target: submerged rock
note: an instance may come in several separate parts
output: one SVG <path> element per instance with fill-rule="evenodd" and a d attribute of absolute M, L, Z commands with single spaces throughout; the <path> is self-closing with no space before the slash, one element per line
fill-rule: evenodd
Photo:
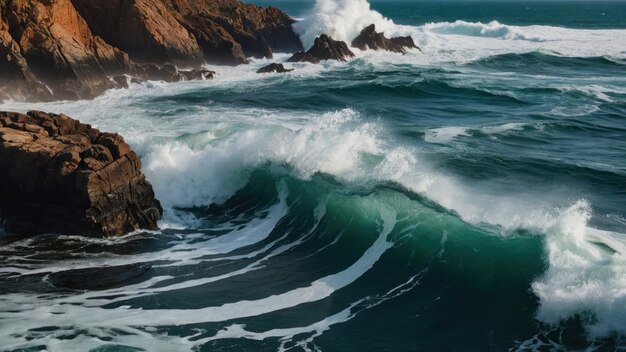
<path fill-rule="evenodd" d="M 152 187 L 140 170 L 141 162 L 137 156 L 119 135 L 100 131 L 67 116 L 32 111 L 27 114 L 0 112 L 0 216 L 7 232 L 23 235 L 33 235 L 45 233 L 70 234 L 101 237 L 121 235 L 138 229 L 156 229 L 163 210 L 155 196 Z"/>
<path fill-rule="evenodd" d="M 342 41 L 337 41 L 325 34 L 323 34 L 316 38 L 312 47 L 306 52 L 299 51 L 286 61 L 291 62 L 305 62 L 318 63 L 322 60 L 330 60 L 345 61 L 349 58 L 354 57 L 354 53 L 350 51 L 346 43 Z"/>
<path fill-rule="evenodd" d="M 256 73 L 284 73 L 293 71 L 293 69 L 286 69 L 283 64 L 277 63 L 272 63 L 257 70 Z"/>
<path fill-rule="evenodd" d="M 374 23 L 363 29 L 357 37 L 352 41 L 351 45 L 361 50 L 365 50 L 369 49 L 374 50 L 384 50 L 401 53 L 406 53 L 406 50 L 413 48 L 419 49 L 410 36 L 389 38 L 385 37 L 384 33 L 376 32 Z"/>
<path fill-rule="evenodd" d="M 214 77 L 215 72 L 205 69 L 196 69 L 180 70 L 175 66 L 171 64 L 162 65 L 152 64 L 147 64 L 143 65 L 139 65 L 137 71 L 137 78 L 144 80 L 156 80 L 168 82 L 175 82 L 193 80 L 203 80 L 210 79 Z"/>

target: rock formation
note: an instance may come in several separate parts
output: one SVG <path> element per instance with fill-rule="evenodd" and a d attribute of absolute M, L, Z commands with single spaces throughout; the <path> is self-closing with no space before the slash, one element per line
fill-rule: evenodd
<path fill-rule="evenodd" d="M 154 197 L 153 189 L 140 170 L 141 163 L 137 156 L 118 134 L 105 133 L 65 116 L 32 111 L 27 114 L 0 112 L 0 216 L 7 232 L 25 235 L 45 233 L 73 234 L 91 236 L 116 236 L 140 229 L 156 229 L 162 210 L 160 204 Z"/>
<path fill-rule="evenodd" d="M 352 41 L 351 45 L 362 50 L 370 49 L 373 50 L 384 50 L 401 53 L 406 53 L 406 50 L 413 48 L 420 49 L 415 44 L 411 36 L 402 37 L 386 38 L 384 33 L 376 32 L 374 23 L 363 29 L 357 37 Z"/>
<path fill-rule="evenodd" d="M 282 11 L 272 7 L 266 8 L 242 3 L 234 0 L 124 0 L 72 0 L 94 32 L 110 43 L 129 53 L 132 59 L 139 62 L 158 63 L 168 62 L 191 67 L 204 59 L 212 63 L 233 65 L 247 63 L 247 56 L 271 58 L 273 50 L 290 52 L 303 49 L 300 40 L 291 27 L 294 21 Z"/>
<path fill-rule="evenodd" d="M 9 87 L 9 96 L 19 99 L 29 99 L 40 96 L 44 99 L 52 97 L 59 99 L 71 99 L 94 96 L 114 86 L 106 74 L 118 74 L 130 70 L 130 61 L 128 55 L 104 42 L 101 38 L 93 36 L 86 23 L 74 8 L 70 0 L 41 1 L 31 0 L 4 0 L 1 7 L 0 28 L 3 51 L 8 51 L 8 55 L 0 57 L 0 67 L 2 85 L 6 85 L 5 79 L 26 87 L 15 92 Z"/>
<path fill-rule="evenodd" d="M 9 98 L 19 100 L 83 99 L 93 98 L 107 89 L 124 86 L 124 81 L 118 78 L 125 75 L 146 79 L 159 79 L 164 76 L 162 70 L 152 70 L 154 64 L 163 70 L 170 64 L 182 69 L 199 69 L 204 62 L 233 65 L 247 63 L 247 56 L 272 57 L 273 50 L 293 52 L 302 49 L 302 44 L 292 28 L 293 19 L 278 9 L 244 4 L 235 0 L 0 0 L 0 100 Z M 181 72 L 172 76 L 186 77 L 186 71 L 176 70 Z M 210 77 L 206 74 L 192 74 L 198 77 Z M 158 72 L 156 77 L 150 76 L 150 72 Z"/>
<path fill-rule="evenodd" d="M 272 63 L 257 70 L 256 72 L 259 73 L 284 73 L 293 71 L 293 69 L 286 69 L 283 64 L 276 63 Z"/>
<path fill-rule="evenodd" d="M 354 53 L 350 51 L 345 42 L 332 40 L 332 38 L 324 34 L 316 38 L 312 47 L 307 52 L 299 51 L 286 61 L 291 62 L 305 62 L 318 63 L 322 60 L 330 60 L 345 61 L 349 58 L 354 57 Z"/>

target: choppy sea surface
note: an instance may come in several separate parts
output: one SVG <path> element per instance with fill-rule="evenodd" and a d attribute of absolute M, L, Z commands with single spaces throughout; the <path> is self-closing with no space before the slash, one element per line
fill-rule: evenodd
<path fill-rule="evenodd" d="M 399 1 L 325 0 L 296 2 L 283 0 L 259 2 L 283 8 L 300 21 L 295 25 L 306 45 L 321 32 L 349 41 L 370 22 L 389 35 L 411 35 L 422 49 L 403 54 L 355 50 L 356 58 L 346 63 L 288 64 L 296 70 L 282 75 L 258 75 L 254 71 L 273 60 L 253 60 L 249 66 L 213 67 L 218 73 L 214 80 L 170 84 L 151 82 L 111 91 L 92 101 L 37 103 L 4 102 L 1 110 L 42 110 L 67 114 L 102 129 L 121 133 L 142 158 L 144 171 L 166 209 L 160 231 L 136 233 L 112 240 L 50 235 L 22 240 L 0 235 L 0 351 L 549 351 L 572 350 L 607 351 L 626 349 L 626 1 L 519 1 Z M 273 61 L 287 59 L 287 53 L 277 55 Z"/>

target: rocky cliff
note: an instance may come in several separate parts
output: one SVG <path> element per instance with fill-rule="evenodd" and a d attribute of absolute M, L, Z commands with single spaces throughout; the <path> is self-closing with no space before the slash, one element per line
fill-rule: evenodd
<path fill-rule="evenodd" d="M 0 0 L 0 99 L 35 100 L 92 98 L 110 88 L 118 87 L 120 80 L 111 78 L 122 74 L 152 79 L 144 65 L 160 65 L 173 64 L 180 68 L 199 68 L 204 62 L 233 65 L 247 63 L 247 56 L 270 57 L 274 51 L 296 51 L 302 49 L 302 44 L 292 29 L 293 20 L 279 9 L 244 4 L 235 0 L 22 0 Z"/>
<path fill-rule="evenodd" d="M 65 116 L 32 111 L 27 114 L 0 112 L 0 218 L 8 232 L 23 235 L 32 235 L 44 233 L 72 234 L 90 236 L 116 236 L 140 229 L 155 229 L 162 213 L 160 203 L 155 199 L 153 189 L 140 170 L 141 163 L 137 156 L 118 134 L 105 133 Z"/>

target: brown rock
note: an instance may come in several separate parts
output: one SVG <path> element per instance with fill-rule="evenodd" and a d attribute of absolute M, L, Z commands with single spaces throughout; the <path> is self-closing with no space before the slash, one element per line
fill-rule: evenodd
<path fill-rule="evenodd" d="M 401 53 L 406 53 L 406 50 L 413 48 L 420 49 L 415 44 L 411 36 L 404 37 L 386 38 L 383 33 L 376 32 L 374 23 L 362 30 L 359 35 L 352 41 L 351 45 L 362 50 L 370 49 L 373 50 L 384 50 Z"/>
<path fill-rule="evenodd" d="M 205 62 L 233 65 L 247 63 L 247 56 L 272 57 L 274 51 L 290 52 L 302 49 L 302 43 L 291 27 L 294 20 L 278 9 L 247 5 L 234 0 L 0 0 L 0 99 L 32 100 L 81 99 L 92 98 L 111 88 L 127 87 L 129 81 L 122 79 L 122 75 L 130 76 L 132 81 L 159 79 L 169 81 L 175 81 L 197 77 L 204 79 L 212 77 L 212 73 L 202 72 L 201 65 Z M 199 71 L 180 70 L 191 68 Z"/>
<path fill-rule="evenodd" d="M 140 229 L 156 229 L 162 210 L 159 202 L 155 199 L 153 189 L 139 169 L 141 164 L 137 156 L 119 135 L 101 132 L 66 116 L 31 111 L 27 114 L 0 112 L 0 214 L 8 232 L 24 235 L 32 235 L 44 233 L 75 234 L 89 236 L 114 236 Z"/>
<path fill-rule="evenodd" d="M 176 11 L 179 15 L 179 19 L 184 26 L 188 27 L 188 23 L 192 23 L 200 18 L 211 21 L 226 30 L 241 46 L 246 56 L 272 58 L 272 51 L 281 52 L 291 52 L 303 50 L 302 44 L 299 37 L 293 30 L 292 25 L 295 21 L 282 11 L 272 6 L 265 8 L 255 5 L 242 3 L 236 0 L 163 0 L 168 7 Z"/>
<path fill-rule="evenodd" d="M 176 19 L 161 0 L 73 0 L 73 2 L 94 33 L 113 45 L 128 53 L 134 61 L 145 63 L 171 63 L 181 67 L 195 67 L 203 63 L 202 53 L 195 39 Z"/>
<path fill-rule="evenodd" d="M 313 63 L 318 63 L 322 60 L 331 60 L 344 61 L 348 58 L 354 57 L 354 53 L 351 52 L 345 42 L 333 40 L 330 36 L 323 34 L 316 38 L 312 47 L 306 52 L 298 52 L 286 61 L 291 62 L 300 62 L 305 61 Z"/>
<path fill-rule="evenodd" d="M 120 73 L 126 70 L 130 60 L 124 54 L 93 35 L 86 23 L 74 8 L 70 0 L 41 1 L 29 0 L 6 0 L 2 18 L 8 31 L 26 63 L 21 66 L 29 69 L 36 78 L 35 81 L 40 81 L 49 87 L 54 98 L 91 98 L 114 85 L 107 77 L 107 73 Z M 6 62 L 0 62 L 0 66 L 5 66 Z M 40 93 L 45 96 L 45 92 Z"/>

